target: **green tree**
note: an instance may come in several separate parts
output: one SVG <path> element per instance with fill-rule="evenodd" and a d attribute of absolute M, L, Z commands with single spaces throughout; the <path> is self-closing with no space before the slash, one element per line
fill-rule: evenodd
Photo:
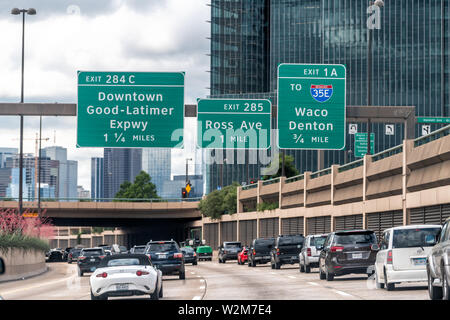
<path fill-rule="evenodd" d="M 121 184 L 120 189 L 115 196 L 116 199 L 157 199 L 159 198 L 157 194 L 156 187 L 151 181 L 151 177 L 145 171 L 141 171 L 136 177 L 133 183 L 127 181 Z M 117 201 L 125 201 L 123 200 L 114 200 Z"/>
<path fill-rule="evenodd" d="M 201 200 L 199 205 L 199 209 L 205 217 L 209 217 L 213 219 L 220 219 L 221 216 L 225 214 L 233 214 L 237 212 L 237 189 L 240 185 L 236 182 L 231 185 L 226 187 L 221 190 L 216 190 L 210 193 L 205 199 Z"/>
<path fill-rule="evenodd" d="M 294 164 L 294 157 L 289 155 L 285 155 L 285 174 L 287 178 L 288 178 L 296 176 L 300 174 L 298 170 L 296 168 Z M 269 176 L 265 176 L 264 175 L 263 180 L 267 180 L 274 179 L 282 176 L 282 158 L 283 156 L 281 152 L 279 155 L 279 168 L 277 173 L 273 175 Z"/>

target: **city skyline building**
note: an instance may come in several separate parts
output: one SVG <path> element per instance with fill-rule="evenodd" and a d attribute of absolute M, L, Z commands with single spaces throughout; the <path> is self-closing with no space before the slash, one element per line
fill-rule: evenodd
<path fill-rule="evenodd" d="M 159 149 L 144 148 L 142 151 L 142 170 L 146 172 L 150 175 L 152 184 L 155 184 L 158 196 L 162 196 L 164 192 L 163 191 L 163 186 L 166 181 L 170 181 L 171 175 L 171 149 Z"/>
<path fill-rule="evenodd" d="M 120 189 L 121 184 L 127 181 L 133 183 L 135 178 L 140 172 L 142 169 L 142 149 L 120 148 L 104 148 L 104 172 L 103 174 L 104 198 L 114 198 L 117 193 Z"/>
<path fill-rule="evenodd" d="M 211 0 L 211 98 L 257 98 L 270 99 L 276 106 L 277 86 L 277 72 L 279 63 L 330 64 L 345 64 L 347 71 L 347 106 L 367 106 L 368 41 L 367 12 L 369 1 L 349 0 L 239 0 L 233 1 Z M 450 26 L 449 22 L 450 0 L 433 0 L 422 2 L 418 7 L 410 5 L 410 1 L 386 1 L 381 13 L 380 29 L 373 30 L 373 62 L 371 67 L 372 101 L 374 106 L 416 106 L 416 116 L 432 116 L 445 117 L 450 115 L 450 59 L 449 42 Z M 318 151 L 286 150 L 286 154 L 293 155 L 295 165 L 300 172 L 316 171 L 320 168 L 357 160 L 354 150 L 355 136 L 347 133 L 345 151 L 323 151 L 323 163 L 318 164 Z M 207 192 L 217 189 L 223 180 L 223 185 L 228 185 L 235 181 L 248 183 L 247 178 L 260 178 L 261 164 L 249 166 L 249 170 L 239 164 L 206 164 L 206 186 Z M 375 154 L 400 144 L 404 138 L 404 124 L 394 125 L 395 135 L 385 135 L 385 123 L 372 124 L 372 131 L 375 135 Z M 367 132 L 367 124 L 358 122 L 358 132 Z M 420 125 L 416 125 L 416 136 L 421 135 Z M 438 129 L 441 125 L 432 125 L 432 130 Z"/>
<path fill-rule="evenodd" d="M 92 158 L 91 159 L 91 198 L 94 199 L 104 198 L 104 159 L 99 157 L 94 157 Z"/>

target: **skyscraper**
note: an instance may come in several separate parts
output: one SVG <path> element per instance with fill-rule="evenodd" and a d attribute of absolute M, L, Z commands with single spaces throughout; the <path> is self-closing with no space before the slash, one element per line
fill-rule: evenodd
<path fill-rule="evenodd" d="M 91 198 L 94 199 L 103 198 L 104 196 L 104 162 L 103 158 L 93 157 L 95 158 L 91 158 Z"/>
<path fill-rule="evenodd" d="M 14 148 L 0 148 L 0 198 L 2 197 L 6 197 L 6 190 L 8 186 L 11 181 L 11 167 L 7 167 L 7 159 L 11 159 L 18 151 L 18 149 Z M 12 164 L 12 161 L 8 163 Z"/>
<path fill-rule="evenodd" d="M 150 175 L 152 183 L 156 186 L 157 193 L 160 197 L 163 193 L 163 185 L 165 181 L 170 181 L 171 175 L 171 149 L 158 149 L 144 148 L 142 151 L 142 170 L 146 171 Z"/>
<path fill-rule="evenodd" d="M 367 78 L 368 34 L 367 25 L 369 1 L 353 0 L 211 0 L 211 97 L 248 98 L 268 98 L 276 105 L 277 83 L 277 71 L 279 63 L 334 64 L 345 64 L 347 69 L 347 105 L 362 106 L 367 104 Z M 426 0 L 416 1 L 413 6 L 409 0 L 387 1 L 381 11 L 381 29 L 373 31 L 373 51 L 372 80 L 373 106 L 416 106 L 416 116 L 449 116 L 450 110 L 449 18 L 450 0 Z M 403 124 L 395 125 L 395 135 L 385 135 L 384 124 L 374 124 L 372 129 L 375 134 L 375 153 L 400 144 L 404 137 Z M 354 136 L 349 134 L 346 138 L 347 145 L 344 151 L 324 151 L 324 167 L 354 161 Z M 317 171 L 317 151 L 300 151 L 286 150 L 286 154 L 294 155 L 296 167 L 301 171 Z M 224 185 L 229 184 L 233 181 L 246 181 L 246 171 L 235 164 L 224 166 Z M 220 164 L 206 167 L 207 190 L 211 191 L 217 188 L 219 182 Z M 367 132 L 366 123 L 359 123 L 358 132 Z M 253 62 L 261 63 L 259 68 L 251 68 Z M 254 79 L 265 79 L 263 84 Z M 266 48 L 265 53 L 258 50 L 262 47 Z"/>
<path fill-rule="evenodd" d="M 55 160 L 59 161 L 59 169 L 58 173 L 59 179 L 58 191 L 57 194 L 58 198 L 70 198 L 75 199 L 78 195 L 77 191 L 78 173 L 78 161 L 68 160 L 67 157 L 67 149 L 62 147 L 54 146 L 42 149 L 42 156 Z"/>
<path fill-rule="evenodd" d="M 104 198 L 114 198 L 119 189 L 121 184 L 126 181 L 132 182 L 142 169 L 142 149 L 118 148 L 104 148 L 104 171 L 103 175 L 104 183 Z"/>

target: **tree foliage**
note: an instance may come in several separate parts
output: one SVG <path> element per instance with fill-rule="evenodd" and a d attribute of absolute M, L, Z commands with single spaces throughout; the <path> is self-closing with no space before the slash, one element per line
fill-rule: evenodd
<path fill-rule="evenodd" d="M 285 174 L 287 178 L 293 177 L 298 175 L 300 174 L 294 164 L 294 157 L 289 155 L 285 155 Z M 273 175 L 269 176 L 264 176 L 263 180 L 267 180 L 274 179 L 282 176 L 282 158 L 283 156 L 280 152 L 279 157 L 279 168 L 277 173 Z"/>
<path fill-rule="evenodd" d="M 199 206 L 199 210 L 202 212 L 203 216 L 209 217 L 213 219 L 220 219 L 221 216 L 225 214 L 235 214 L 237 211 L 237 189 L 240 185 L 236 182 L 231 185 L 226 187 L 221 190 L 216 190 L 210 193 L 205 199 L 201 200 Z"/>
<path fill-rule="evenodd" d="M 136 177 L 133 183 L 127 181 L 121 184 L 120 189 L 115 196 L 116 199 L 157 199 L 159 198 L 157 194 L 156 187 L 151 181 L 151 177 L 145 171 L 141 171 Z M 117 201 L 124 201 L 122 200 L 114 200 Z"/>

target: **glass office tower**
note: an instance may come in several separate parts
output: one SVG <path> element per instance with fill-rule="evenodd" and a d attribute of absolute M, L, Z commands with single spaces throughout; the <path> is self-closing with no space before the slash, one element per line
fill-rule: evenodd
<path fill-rule="evenodd" d="M 211 97 L 250 97 L 269 98 L 276 105 L 277 68 L 280 63 L 305 63 L 344 64 L 347 68 L 347 106 L 367 106 L 367 62 L 368 48 L 367 10 L 370 1 L 352 0 L 239 0 L 235 1 L 213 0 L 211 12 Z M 381 10 L 381 29 L 373 31 L 372 97 L 374 106 L 416 106 L 416 116 L 449 116 L 450 111 L 449 82 L 449 4 L 450 0 L 385 0 L 385 5 Z M 248 25 L 261 26 L 258 38 L 260 47 L 263 42 L 268 54 L 267 65 L 251 72 L 251 78 L 242 67 L 238 73 L 240 81 L 233 78 L 234 82 L 244 81 L 238 87 L 222 87 L 221 83 L 227 82 L 227 75 L 222 68 L 213 68 L 217 61 L 225 63 L 215 48 L 227 45 L 222 40 L 226 38 L 220 23 L 226 24 L 227 30 L 238 32 L 242 20 Z M 375 152 L 379 152 L 399 144 L 404 138 L 404 129 L 402 124 L 395 125 L 395 135 L 385 135 L 384 124 L 373 124 L 372 129 L 375 134 Z M 326 151 L 324 155 L 324 167 L 357 160 L 354 156 L 354 136 L 348 133 L 346 151 Z M 286 150 L 286 154 L 294 154 L 296 167 L 301 171 L 317 171 L 317 151 L 300 151 Z M 246 19 L 220 19 L 216 17 L 228 15 L 231 4 L 235 7 L 256 7 L 265 14 L 250 16 Z M 217 166 L 210 165 L 207 169 L 207 191 L 217 189 L 217 179 L 211 179 L 213 173 L 217 175 Z M 249 46 L 247 37 L 234 37 L 235 49 Z M 268 71 L 269 75 L 266 83 L 257 88 L 251 87 L 253 78 L 264 79 Z M 236 49 L 236 59 L 243 64 L 248 57 Z M 358 123 L 358 132 L 367 132 L 366 123 Z M 243 175 L 241 179 L 224 179 L 228 184 L 234 181 L 246 181 Z M 416 136 L 422 134 L 416 125 Z M 227 168 L 229 172 L 237 171 L 233 168 Z M 257 89 L 241 91 L 249 87 Z M 439 125 L 433 125 L 432 129 L 437 129 Z M 257 19 L 250 23 L 252 17 Z"/>

